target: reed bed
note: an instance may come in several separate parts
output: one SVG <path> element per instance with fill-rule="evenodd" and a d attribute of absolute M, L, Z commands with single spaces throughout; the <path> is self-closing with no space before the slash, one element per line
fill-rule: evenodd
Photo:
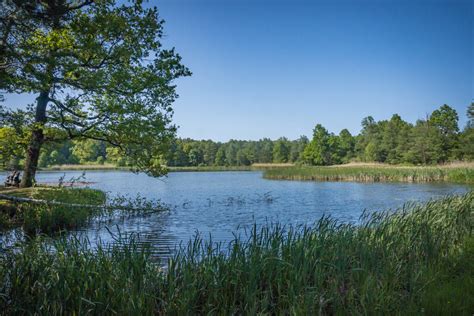
<path fill-rule="evenodd" d="M 473 272 L 474 246 L 473 231 L 474 191 L 461 196 L 453 196 L 423 204 L 410 204 L 396 212 L 390 211 L 363 214 L 358 225 L 344 224 L 325 216 L 311 227 L 288 227 L 277 224 L 252 227 L 245 238 L 236 238 L 228 244 L 218 244 L 197 237 L 179 250 L 163 269 L 154 261 L 148 248 L 139 246 L 135 238 L 117 238 L 117 243 L 92 249 L 85 239 L 62 239 L 48 243 L 40 238 L 24 244 L 18 249 L 5 251 L 0 256 L 0 308 L 5 313 L 82 314 L 202 314 L 393 314 L 444 312 L 461 315 L 470 315 L 474 309 L 474 284 L 470 281 Z M 444 293 L 446 284 L 455 290 Z"/>
<path fill-rule="evenodd" d="M 271 169 L 265 171 L 263 175 L 265 179 L 284 180 L 323 181 L 346 181 L 369 182 L 433 182 L 446 181 L 460 183 L 474 183 L 474 168 L 470 167 L 405 167 L 369 166 L 321 167 L 300 166 L 296 167 Z"/>

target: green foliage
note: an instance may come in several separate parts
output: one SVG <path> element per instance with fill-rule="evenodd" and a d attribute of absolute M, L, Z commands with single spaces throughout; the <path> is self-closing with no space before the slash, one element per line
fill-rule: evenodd
<path fill-rule="evenodd" d="M 291 159 L 289 159 L 290 154 L 291 146 L 290 142 L 285 138 L 284 137 L 279 139 L 274 143 L 273 150 L 273 162 L 278 163 L 286 163 Z"/>
<path fill-rule="evenodd" d="M 467 116 L 469 120 L 470 125 L 472 125 L 474 122 L 474 102 L 471 102 L 471 103 L 468 108 L 467 112 Z"/>
<path fill-rule="evenodd" d="M 304 150 L 304 163 L 311 165 L 332 165 L 353 160 L 371 162 L 381 162 L 393 164 L 407 163 L 414 164 L 435 164 L 457 159 L 472 160 L 473 147 L 472 142 L 472 124 L 468 123 L 464 131 L 460 133 L 458 126 L 458 116 L 455 110 L 447 105 L 443 105 L 439 109 L 434 111 L 427 120 L 418 120 L 415 126 L 403 121 L 401 117 L 395 113 L 390 120 L 376 121 L 370 116 L 363 119 L 361 133 L 353 138 L 347 130 L 343 130 L 338 136 L 328 133 L 326 129 L 319 124 L 315 128 L 313 139 Z"/>
<path fill-rule="evenodd" d="M 99 140 L 118 148 L 120 154 L 130 160 L 134 168 L 144 171 L 152 175 L 164 174 L 163 160 L 176 129 L 171 123 L 173 111 L 171 105 L 177 97 L 174 80 L 181 77 L 190 75 L 190 71 L 181 64 L 181 57 L 172 50 L 163 49 L 161 42 L 164 22 L 159 18 L 157 8 L 146 6 L 139 0 L 123 4 L 110 0 L 100 1 L 85 1 L 83 5 L 78 5 L 73 1 L 53 1 L 45 2 L 25 1 L 11 1 L 2 4 L 1 16 L 9 26 L 1 31 L 2 39 L 2 68 L 0 89 L 17 93 L 32 93 L 40 96 L 31 112 L 36 112 L 36 118 L 31 127 L 36 136 L 30 145 L 35 151 L 50 139 L 42 137 L 42 132 L 49 128 L 63 129 L 66 138 Z M 32 166 L 27 170 L 35 170 L 36 164 L 33 151 L 29 150 Z M 77 152 L 81 159 L 91 159 L 88 152 Z"/>
<path fill-rule="evenodd" d="M 39 160 L 38 167 L 47 167 L 52 165 L 71 164 L 79 163 L 80 161 L 76 155 L 75 155 L 73 150 L 76 146 L 70 141 L 66 141 L 58 143 L 54 142 L 48 143 L 43 146 Z"/>
<path fill-rule="evenodd" d="M 208 140 L 177 139 L 173 143 L 166 159 L 168 166 L 173 167 L 196 166 L 247 166 L 256 163 L 267 163 L 296 162 L 301 160 L 302 153 L 308 141 L 306 137 L 301 137 L 299 140 L 290 141 L 285 138 L 281 138 L 275 141 L 268 139 L 264 139 L 257 141 L 245 141 L 231 140 L 225 143 L 215 142 Z"/>
<path fill-rule="evenodd" d="M 442 143 L 439 130 L 437 129 L 428 121 L 418 120 L 411 132 L 411 136 L 410 149 L 405 154 L 406 160 L 416 164 L 434 164 L 445 161 L 446 153 L 443 153 Z"/>
<path fill-rule="evenodd" d="M 80 163 L 94 162 L 99 160 L 100 157 L 103 162 L 107 155 L 105 142 L 101 142 L 96 140 L 88 139 L 80 142 L 76 142 L 72 150 L 72 154 L 79 159 Z"/>
<path fill-rule="evenodd" d="M 350 160 L 354 158 L 355 152 L 354 153 L 355 147 L 355 139 L 347 129 L 344 129 L 340 132 L 339 137 L 339 155 L 342 159 L 342 162 L 349 162 Z"/>
<path fill-rule="evenodd" d="M 458 152 L 457 156 L 462 159 L 465 160 L 470 160 L 470 161 L 474 160 L 474 124 L 471 124 L 467 126 L 466 127 L 459 137 L 459 145 Z"/>
<path fill-rule="evenodd" d="M 305 136 L 300 136 L 300 138 L 295 141 L 292 141 L 290 146 L 290 150 L 289 161 L 294 162 L 298 162 L 302 161 L 304 148 L 306 147 L 309 142 L 308 138 Z"/>
<path fill-rule="evenodd" d="M 330 163 L 330 146 L 329 141 L 330 135 L 326 129 L 320 124 L 317 124 L 313 131 L 313 137 L 311 141 L 305 149 L 303 155 L 304 161 L 309 164 L 314 165 L 326 165 Z"/>
<path fill-rule="evenodd" d="M 437 128 L 440 134 L 440 138 L 442 146 L 442 150 L 441 152 L 443 161 L 449 158 L 451 153 L 452 155 L 452 150 L 457 146 L 458 134 L 459 130 L 458 123 L 458 115 L 456 111 L 447 105 L 445 104 L 438 109 L 434 111 L 431 115 L 429 119 L 430 124 Z"/>
<path fill-rule="evenodd" d="M 18 168 L 19 160 L 24 157 L 25 147 L 23 143 L 23 139 L 20 137 L 15 129 L 11 127 L 0 127 L 0 163 L 3 169 Z"/>
<path fill-rule="evenodd" d="M 9 213 L 9 221 L 14 222 L 21 223 L 24 230 L 27 234 L 44 233 L 52 233 L 67 229 L 80 227 L 86 224 L 94 216 L 100 214 L 101 209 L 92 207 L 71 207 L 64 205 L 20 203 L 14 206 L 13 212 Z M 23 189 L 11 193 L 11 195 L 36 199 L 61 202 L 74 204 L 103 205 L 106 197 L 104 193 L 100 191 L 91 189 L 53 188 L 33 188 L 25 190 Z"/>
<path fill-rule="evenodd" d="M 177 315 L 200 314 L 392 314 L 448 311 L 458 314 L 470 313 L 473 309 L 472 292 L 472 211 L 474 207 L 474 192 L 458 197 L 450 197 L 420 205 L 408 205 L 396 212 L 365 213 L 359 225 L 343 224 L 329 218 L 323 218 L 310 227 L 287 227 L 277 224 L 251 228 L 245 238 L 233 240 L 229 247 L 204 241 L 198 236 L 169 260 L 165 271 L 152 260 L 150 250 L 133 238 L 116 238 L 117 242 L 108 247 L 99 246 L 93 251 L 87 241 L 73 238 L 45 242 L 40 239 L 18 245 L 14 250 L 2 252 L 0 256 L 0 307 L 5 314 L 26 313 L 40 311 L 47 314 L 82 314 L 90 312 L 97 314 L 166 314 Z"/>

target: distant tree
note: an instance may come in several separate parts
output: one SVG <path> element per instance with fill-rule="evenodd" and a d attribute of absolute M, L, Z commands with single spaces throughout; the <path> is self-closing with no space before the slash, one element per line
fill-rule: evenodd
<path fill-rule="evenodd" d="M 203 150 L 202 148 L 203 154 L 203 161 L 206 165 L 210 166 L 214 164 L 216 158 L 216 154 L 218 149 L 218 144 L 210 140 L 208 140 L 203 142 Z"/>
<path fill-rule="evenodd" d="M 237 165 L 237 151 L 239 150 L 239 146 L 237 142 L 238 141 L 232 140 L 230 141 L 229 141 L 226 147 L 225 158 L 226 156 L 226 163 L 231 166 L 233 165 Z"/>
<path fill-rule="evenodd" d="M 291 146 L 287 138 L 282 137 L 277 140 L 274 144 L 273 149 L 273 162 L 276 163 L 285 163 L 289 161 L 290 150 L 290 146 Z"/>
<path fill-rule="evenodd" d="M 243 148 L 241 148 L 237 150 L 236 157 L 236 161 L 237 165 L 242 166 L 247 166 L 251 164 L 251 162 L 247 154 L 248 154 L 248 151 Z"/>
<path fill-rule="evenodd" d="M 51 142 L 45 143 L 42 148 L 38 163 L 39 167 L 47 167 L 52 165 L 69 164 L 75 164 L 80 162 L 78 158 L 74 155 L 73 150 L 75 146 L 73 142 L 69 141 L 65 141 L 63 142 Z"/>
<path fill-rule="evenodd" d="M 216 154 L 215 163 L 215 165 L 220 166 L 222 166 L 226 165 L 226 152 L 224 146 L 220 146 Z"/>
<path fill-rule="evenodd" d="M 410 150 L 407 154 L 407 161 L 418 164 L 431 164 L 440 162 L 443 158 L 442 149 L 443 144 L 440 137 L 440 131 L 434 126 L 433 126 L 429 120 L 418 120 L 412 131 L 411 138 Z"/>
<path fill-rule="evenodd" d="M 386 162 L 394 164 L 402 162 L 404 153 L 407 149 L 410 127 L 398 114 L 394 114 L 390 120 L 386 123 L 382 131 L 381 147 L 385 157 Z"/>
<path fill-rule="evenodd" d="M 382 136 L 381 131 L 386 123 L 386 121 L 381 121 L 377 123 L 370 115 L 362 120 L 362 130 L 360 136 L 356 145 L 356 150 L 361 160 L 368 161 L 376 161 L 381 162 L 385 161 L 386 156 L 381 145 L 382 141 Z"/>
<path fill-rule="evenodd" d="M 457 145 L 459 128 L 458 123 L 459 118 L 457 112 L 452 108 L 445 104 L 433 112 L 430 117 L 429 120 L 430 125 L 433 126 L 439 130 L 442 145 L 441 150 L 441 159 L 444 161 L 450 158 L 451 154 Z"/>
<path fill-rule="evenodd" d="M 364 157 L 365 161 L 377 161 L 378 159 L 378 152 L 376 144 L 373 142 L 369 142 L 365 148 L 364 153 Z"/>
<path fill-rule="evenodd" d="M 340 132 L 339 137 L 339 142 L 340 154 L 342 162 L 348 162 L 354 157 L 355 143 L 355 139 L 347 129 L 344 129 Z"/>
<path fill-rule="evenodd" d="M 291 145 L 289 159 L 292 163 L 300 161 L 303 159 L 303 152 L 309 141 L 307 137 L 303 135 L 304 136 L 300 136 L 297 140 L 291 142 Z"/>
<path fill-rule="evenodd" d="M 344 154 L 341 148 L 340 137 L 331 133 L 329 136 L 328 142 L 329 148 L 329 159 L 326 164 L 332 165 L 337 164 L 341 164 L 343 160 Z"/>
<path fill-rule="evenodd" d="M 202 164 L 203 164 L 203 154 L 201 150 L 197 147 L 192 147 L 194 148 L 191 148 L 188 154 L 188 160 L 190 165 L 193 166 L 198 166 Z"/>
<path fill-rule="evenodd" d="M 460 135 L 459 142 L 459 152 L 458 157 L 464 160 L 474 160 L 474 125 L 467 125 L 466 127 Z"/>
<path fill-rule="evenodd" d="M 467 116 L 469 120 L 468 123 L 471 127 L 474 125 L 474 102 L 471 102 L 471 103 L 468 108 L 467 112 Z"/>
<path fill-rule="evenodd" d="M 170 146 L 167 156 L 167 166 L 187 166 L 188 164 L 188 159 L 187 155 L 184 151 L 183 149 L 183 145 L 181 140 L 176 139 L 174 140 L 173 140 Z M 107 156 L 109 160 L 109 153 Z"/>
<path fill-rule="evenodd" d="M 273 146 L 274 146 L 273 142 L 269 139 L 267 138 L 263 138 L 265 139 L 260 140 L 257 145 L 256 156 L 256 160 L 261 163 L 269 163 L 273 162 Z"/>
<path fill-rule="evenodd" d="M 467 160 L 474 160 L 474 103 L 471 103 L 468 108 L 467 113 L 468 121 L 465 128 L 462 132 L 459 137 L 459 141 L 458 156 L 460 159 Z"/>
<path fill-rule="evenodd" d="M 328 132 L 321 124 L 317 124 L 313 131 L 313 137 L 310 143 L 306 147 L 303 153 L 304 162 L 313 165 L 325 165 L 329 164 L 330 160 L 330 151 L 329 138 L 330 136 Z"/>
<path fill-rule="evenodd" d="M 94 163 L 98 161 L 98 160 L 102 162 L 105 161 L 107 153 L 106 150 L 106 145 L 104 142 L 91 139 L 85 139 L 87 140 L 75 141 L 74 146 L 72 150 L 72 154 L 79 159 L 80 163 Z"/>

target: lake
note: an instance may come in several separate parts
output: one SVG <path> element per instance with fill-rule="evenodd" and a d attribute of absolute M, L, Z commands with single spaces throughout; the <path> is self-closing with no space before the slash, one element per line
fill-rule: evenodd
<path fill-rule="evenodd" d="M 398 183 L 311 182 L 265 180 L 260 171 L 241 172 L 176 172 L 159 179 L 124 171 L 86 171 L 86 180 L 94 183 L 88 186 L 108 192 L 111 196 L 126 195 L 134 197 L 138 194 L 149 199 L 159 199 L 170 206 L 170 211 L 143 217 L 134 217 L 103 222 L 95 222 L 81 231 L 94 242 L 100 240 L 107 242 L 112 240 L 106 227 L 114 232 L 129 233 L 139 233 L 140 242 L 151 244 L 158 255 L 165 257 L 180 243 L 185 243 L 198 233 L 205 239 L 212 233 L 212 240 L 225 242 L 233 238 L 233 233 L 245 235 L 245 230 L 254 225 L 277 222 L 288 225 L 312 224 L 324 215 L 329 215 L 342 221 L 356 223 L 364 209 L 373 211 L 399 208 L 406 202 L 419 202 L 454 193 L 460 194 L 468 191 L 470 186 L 444 183 L 428 184 Z M 40 172 L 37 176 L 38 182 L 57 182 L 59 178 L 65 174 L 65 181 L 81 175 L 81 171 L 69 171 L 65 172 Z"/>

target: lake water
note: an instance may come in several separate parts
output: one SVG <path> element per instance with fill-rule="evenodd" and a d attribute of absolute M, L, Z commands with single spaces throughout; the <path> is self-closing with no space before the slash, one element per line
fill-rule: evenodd
<path fill-rule="evenodd" d="M 118 194 L 134 197 L 138 194 L 149 199 L 160 199 L 171 206 L 172 211 L 143 217 L 135 217 L 103 223 L 94 223 L 82 231 L 93 241 L 111 241 L 107 227 L 115 232 L 119 230 L 123 233 L 140 233 L 140 240 L 152 245 L 156 253 L 165 256 L 177 245 L 186 242 L 199 232 L 206 239 L 211 232 L 214 241 L 227 241 L 233 239 L 233 232 L 242 233 L 255 223 L 260 224 L 277 222 L 290 225 L 306 224 L 310 225 L 326 214 L 345 222 L 356 222 L 364 210 L 383 210 L 401 207 L 405 202 L 423 201 L 453 193 L 463 193 L 469 190 L 468 186 L 442 183 L 432 184 L 388 183 L 319 182 L 279 181 L 262 179 L 261 172 L 184 172 L 170 173 L 167 177 L 158 179 L 139 174 L 122 171 L 86 171 L 86 180 L 94 183 L 88 186 L 109 192 L 112 196 Z M 38 182 L 56 182 L 65 172 L 42 172 L 37 175 Z M 67 171 L 65 180 L 78 176 L 83 172 Z"/>

